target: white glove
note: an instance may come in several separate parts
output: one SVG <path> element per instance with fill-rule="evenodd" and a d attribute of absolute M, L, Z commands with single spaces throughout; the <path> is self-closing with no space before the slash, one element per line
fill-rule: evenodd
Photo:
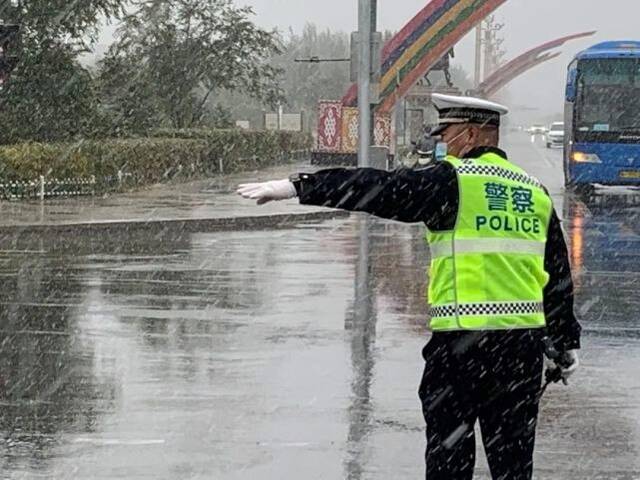
<path fill-rule="evenodd" d="M 580 365 L 578 350 L 567 350 L 563 355 L 562 361 L 562 365 L 559 365 L 562 373 L 562 380 L 566 383 L 569 378 L 576 372 Z"/>
<path fill-rule="evenodd" d="M 260 205 L 273 201 L 285 200 L 297 197 L 297 192 L 293 183 L 288 180 L 281 180 L 277 181 L 272 181 L 261 183 L 240 184 L 236 192 L 245 199 L 257 200 L 257 204 Z"/>
<path fill-rule="evenodd" d="M 559 369 L 559 378 L 557 377 L 557 381 L 561 380 L 566 385 L 568 385 L 568 380 L 576 371 L 580 365 L 579 358 L 577 350 L 569 350 L 562 354 L 560 359 L 552 360 L 545 356 L 545 370 L 548 372 L 557 372 Z"/>

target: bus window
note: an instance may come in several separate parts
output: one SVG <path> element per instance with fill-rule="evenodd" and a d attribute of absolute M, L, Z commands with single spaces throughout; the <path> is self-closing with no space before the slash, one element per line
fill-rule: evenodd
<path fill-rule="evenodd" d="M 594 141 L 601 140 L 603 134 L 613 135 L 627 134 L 640 135 L 640 61 L 636 59 L 607 59 L 605 60 L 584 60 L 580 62 L 580 69 L 578 85 L 578 98 L 575 121 L 576 141 Z"/>

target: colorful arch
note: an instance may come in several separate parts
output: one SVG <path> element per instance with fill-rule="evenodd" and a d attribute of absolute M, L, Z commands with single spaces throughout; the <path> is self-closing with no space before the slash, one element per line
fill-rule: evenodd
<path fill-rule="evenodd" d="M 532 59 L 528 62 L 520 65 L 512 70 L 509 74 L 503 77 L 500 81 L 488 86 L 483 87 L 479 91 L 474 93 L 474 95 L 485 98 L 490 98 L 516 78 L 531 70 L 537 66 L 557 58 L 561 55 L 561 52 L 553 52 L 555 53 L 548 52 L 536 58 Z"/>
<path fill-rule="evenodd" d="M 550 53 L 549 50 L 559 47 L 570 41 L 595 35 L 596 31 L 590 31 L 576 34 L 560 38 L 546 43 L 530 50 L 509 62 L 490 75 L 478 88 L 477 95 L 485 97 L 490 97 L 516 78 L 524 73 L 541 64 L 558 57 L 561 53 Z"/>
<path fill-rule="evenodd" d="M 380 84 L 380 103 L 378 110 L 383 113 L 392 110 L 397 100 L 406 94 L 420 78 L 424 75 L 459 41 L 478 24 L 507 0 L 432 0 L 396 35 L 384 46 L 382 54 L 382 72 Z M 343 105 L 352 106 L 357 103 L 357 86 L 353 85 L 343 99 Z"/>

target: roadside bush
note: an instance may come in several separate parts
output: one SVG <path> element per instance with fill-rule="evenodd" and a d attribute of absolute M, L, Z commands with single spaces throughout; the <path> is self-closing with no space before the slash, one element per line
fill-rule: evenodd
<path fill-rule="evenodd" d="M 0 176 L 5 180 L 35 180 L 41 175 L 48 176 L 52 174 L 59 178 L 74 177 L 85 177 L 91 175 L 91 171 L 89 159 L 76 149 L 53 144 L 30 143 L 0 147 Z"/>
<path fill-rule="evenodd" d="M 204 129 L 162 129 L 152 133 L 152 137 L 165 138 L 200 140 L 206 142 L 209 150 L 208 159 L 204 162 L 216 169 L 222 159 L 225 172 L 230 172 L 269 166 L 281 163 L 293 153 L 311 149 L 312 139 L 310 135 L 298 132 L 251 131 L 237 129 L 220 130 Z"/>
<path fill-rule="evenodd" d="M 0 147 L 0 177 L 4 180 L 34 180 L 41 176 L 62 179 L 95 176 L 99 186 L 120 182 L 124 177 L 126 184 L 132 186 L 150 184 L 178 178 L 189 178 L 215 174 L 222 171 L 226 173 L 264 167 L 286 162 L 294 152 L 307 149 L 310 144 L 310 139 L 298 133 L 280 132 L 249 132 L 238 130 L 186 130 L 157 132 L 150 138 L 118 139 L 81 141 L 71 144 L 55 144 L 27 143 Z"/>
<path fill-rule="evenodd" d="M 42 175 L 53 178 L 71 178 L 96 176 L 98 180 L 107 177 L 117 177 L 119 171 L 136 179 L 135 183 L 142 184 L 161 181 L 181 165 L 185 168 L 197 165 L 206 154 L 206 146 L 202 141 L 170 139 L 140 139 L 135 140 L 84 141 L 73 144 L 49 144 L 31 143 L 0 147 L 0 163 L 4 178 L 11 180 L 32 180 Z"/>

